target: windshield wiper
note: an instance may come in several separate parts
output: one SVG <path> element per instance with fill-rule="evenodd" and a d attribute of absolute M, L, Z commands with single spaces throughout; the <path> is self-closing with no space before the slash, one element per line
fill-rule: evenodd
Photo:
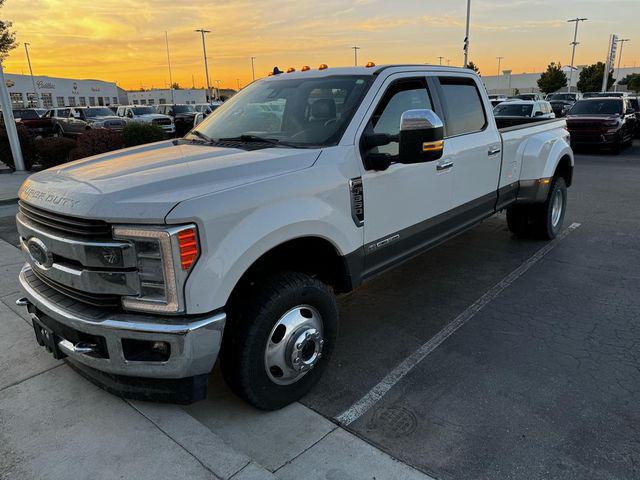
<path fill-rule="evenodd" d="M 281 142 L 278 139 L 266 138 L 258 136 L 246 134 L 243 134 L 236 137 L 219 138 L 218 141 L 228 141 L 245 142 L 249 142 L 266 143 L 275 145 Z"/>
<path fill-rule="evenodd" d="M 198 137 L 203 140 L 204 140 L 208 143 L 215 143 L 215 141 L 211 138 L 209 137 L 205 134 L 199 131 L 195 130 L 189 132 L 190 134 Z"/>

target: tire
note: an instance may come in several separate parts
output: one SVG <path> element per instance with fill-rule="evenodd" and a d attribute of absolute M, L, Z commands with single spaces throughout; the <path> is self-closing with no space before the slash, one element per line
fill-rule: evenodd
<path fill-rule="evenodd" d="M 530 207 L 529 205 L 515 205 L 507 208 L 507 224 L 510 231 L 517 237 L 525 237 L 529 235 L 530 231 L 529 225 L 530 221 L 530 217 L 529 213 Z"/>
<path fill-rule="evenodd" d="M 531 222 L 530 226 L 532 235 L 538 238 L 548 240 L 554 239 L 561 230 L 566 211 L 567 201 L 567 187 L 564 179 L 560 177 L 556 177 L 552 181 L 547 199 L 544 204 L 532 206 L 530 214 Z"/>
<path fill-rule="evenodd" d="M 338 310 L 334 295 L 330 288 L 320 281 L 305 274 L 293 272 L 284 272 L 266 278 L 247 288 L 235 305 L 230 305 L 230 315 L 225 331 L 221 355 L 221 366 L 223 377 L 234 393 L 252 405 L 263 410 L 273 410 L 281 408 L 301 398 L 317 383 L 331 355 L 337 334 L 338 322 Z"/>
<path fill-rule="evenodd" d="M 621 152 L 623 148 L 623 144 L 622 135 L 620 135 L 615 141 L 612 146 L 612 153 L 615 155 L 619 155 Z"/>

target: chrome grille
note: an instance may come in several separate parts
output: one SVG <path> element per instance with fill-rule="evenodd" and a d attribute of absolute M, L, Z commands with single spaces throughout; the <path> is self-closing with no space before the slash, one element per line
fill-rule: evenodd
<path fill-rule="evenodd" d="M 158 125 L 169 125 L 171 124 L 171 120 L 169 119 L 164 119 L 160 118 L 162 119 L 155 119 L 153 120 L 153 124 Z"/>
<path fill-rule="evenodd" d="M 116 295 L 96 294 L 87 293 L 56 282 L 51 279 L 46 277 L 32 268 L 29 273 L 31 277 L 28 280 L 32 287 L 39 291 L 43 295 L 47 296 L 47 289 L 53 290 L 69 298 L 86 304 L 101 308 L 106 308 L 113 309 L 121 307 L 121 297 Z"/>
<path fill-rule="evenodd" d="M 111 226 L 107 223 L 100 220 L 84 219 L 56 213 L 45 210 L 20 201 L 18 207 L 20 214 L 37 226 L 48 228 L 60 232 L 77 236 L 88 237 L 106 238 L 111 236 Z"/>

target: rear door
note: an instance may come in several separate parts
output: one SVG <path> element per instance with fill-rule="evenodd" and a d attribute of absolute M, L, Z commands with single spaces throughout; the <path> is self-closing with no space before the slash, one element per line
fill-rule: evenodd
<path fill-rule="evenodd" d="M 444 112 L 445 136 L 445 143 L 451 153 L 453 178 L 452 212 L 459 227 L 465 226 L 493 213 L 495 209 L 502 157 L 501 152 L 502 144 L 500 135 L 491 116 L 490 105 L 481 94 L 483 87 L 474 76 L 457 75 L 453 76 L 444 75 L 438 77 L 438 89 Z"/>

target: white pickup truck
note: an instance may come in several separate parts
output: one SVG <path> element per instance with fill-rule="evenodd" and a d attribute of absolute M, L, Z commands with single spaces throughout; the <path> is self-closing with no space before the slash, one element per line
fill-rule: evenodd
<path fill-rule="evenodd" d="M 182 139 L 145 145 L 88 158 L 34 174 L 21 186 L 17 225 L 27 262 L 19 276 L 26 296 L 19 301 L 31 312 L 37 341 L 59 358 L 66 356 L 74 368 L 103 387 L 126 396 L 185 403 L 201 399 L 206 394 L 207 378 L 219 356 L 224 377 L 238 395 L 260 409 L 277 409 L 303 396 L 319 380 L 336 342 L 339 316 L 335 296 L 355 289 L 366 280 L 434 246 L 506 208 L 509 229 L 516 235 L 553 239 L 562 227 L 574 161 L 564 120 L 547 120 L 499 129 L 481 79 L 469 70 L 423 65 L 399 65 L 310 70 L 270 76 L 243 89 Z"/>

